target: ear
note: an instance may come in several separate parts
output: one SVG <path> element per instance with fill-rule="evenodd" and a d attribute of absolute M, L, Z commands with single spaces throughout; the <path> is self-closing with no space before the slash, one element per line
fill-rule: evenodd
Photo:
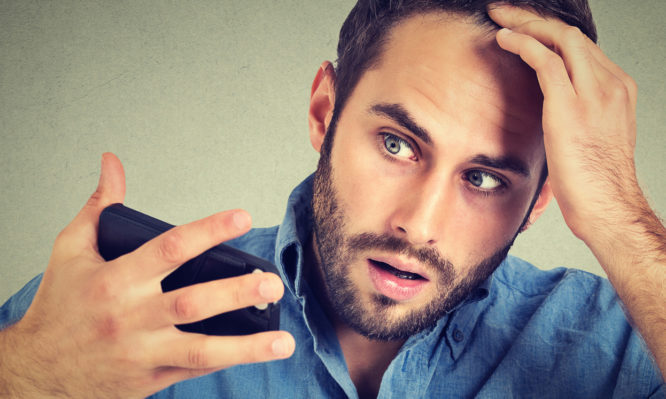
<path fill-rule="evenodd" d="M 308 118 L 311 144 L 316 151 L 319 152 L 323 143 L 327 129 L 332 118 L 335 101 L 335 93 L 334 89 L 335 77 L 335 73 L 333 65 L 329 61 L 325 61 L 321 65 L 317 72 L 311 88 L 311 95 Z"/>
<path fill-rule="evenodd" d="M 553 197 L 552 189 L 550 183 L 550 178 L 548 177 L 545 181 L 542 188 L 538 198 L 529 216 L 527 223 L 521 228 L 520 232 L 526 231 L 543 213 L 546 209 L 548 205 L 551 201 Z"/>

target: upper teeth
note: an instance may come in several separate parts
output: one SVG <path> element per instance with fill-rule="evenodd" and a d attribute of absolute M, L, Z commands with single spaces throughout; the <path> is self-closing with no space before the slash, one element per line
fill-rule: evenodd
<path fill-rule="evenodd" d="M 376 261 L 381 267 L 393 274 L 397 277 L 403 279 L 408 279 L 413 280 L 418 279 L 423 277 L 418 274 L 404 271 L 403 271 L 393 267 L 387 263 Z"/>

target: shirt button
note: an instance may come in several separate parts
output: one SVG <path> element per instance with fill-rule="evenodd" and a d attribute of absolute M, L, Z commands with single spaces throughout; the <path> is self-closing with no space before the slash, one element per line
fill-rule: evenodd
<path fill-rule="evenodd" d="M 453 332 L 453 340 L 458 343 L 459 343 L 464 340 L 464 334 L 461 330 L 457 329 L 456 328 Z"/>

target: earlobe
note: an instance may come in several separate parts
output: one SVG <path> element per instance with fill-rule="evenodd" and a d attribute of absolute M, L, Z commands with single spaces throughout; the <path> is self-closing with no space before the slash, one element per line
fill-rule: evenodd
<path fill-rule="evenodd" d="M 527 222 L 522 226 L 520 231 L 521 233 L 527 230 L 543 213 L 546 209 L 553 197 L 552 189 L 550 183 L 550 178 L 546 178 L 538 198 L 530 214 Z"/>
<path fill-rule="evenodd" d="M 328 61 L 324 61 L 318 70 L 312 85 L 308 119 L 311 143 L 314 149 L 319 152 L 323 143 L 328 126 L 332 118 L 335 101 L 335 93 L 334 89 L 335 77 L 335 73 L 333 65 Z"/>

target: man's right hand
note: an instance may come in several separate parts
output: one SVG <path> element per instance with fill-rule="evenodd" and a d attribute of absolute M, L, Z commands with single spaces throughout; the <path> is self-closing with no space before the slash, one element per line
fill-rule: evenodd
<path fill-rule="evenodd" d="M 294 338 L 285 331 L 274 331 L 245 336 L 218 337 L 182 332 L 173 326 L 207 318 L 217 314 L 249 306 L 278 300 L 282 296 L 284 287 L 279 277 L 272 273 L 253 274 L 200 284 L 165 293 L 161 291 L 160 281 L 178 266 L 213 246 L 248 232 L 251 222 L 248 214 L 240 210 L 222 212 L 192 223 L 174 228 L 143 245 L 135 251 L 106 263 L 97 252 L 97 231 L 99 215 L 106 206 L 124 201 L 125 179 L 121 163 L 113 154 L 105 153 L 102 160 L 102 171 L 98 188 L 77 216 L 57 237 L 49 263 L 33 302 L 22 320 L 0 333 L 0 396 L 21 397 L 144 397 L 177 382 L 238 364 L 275 360 L 291 356 L 295 346 Z"/>

